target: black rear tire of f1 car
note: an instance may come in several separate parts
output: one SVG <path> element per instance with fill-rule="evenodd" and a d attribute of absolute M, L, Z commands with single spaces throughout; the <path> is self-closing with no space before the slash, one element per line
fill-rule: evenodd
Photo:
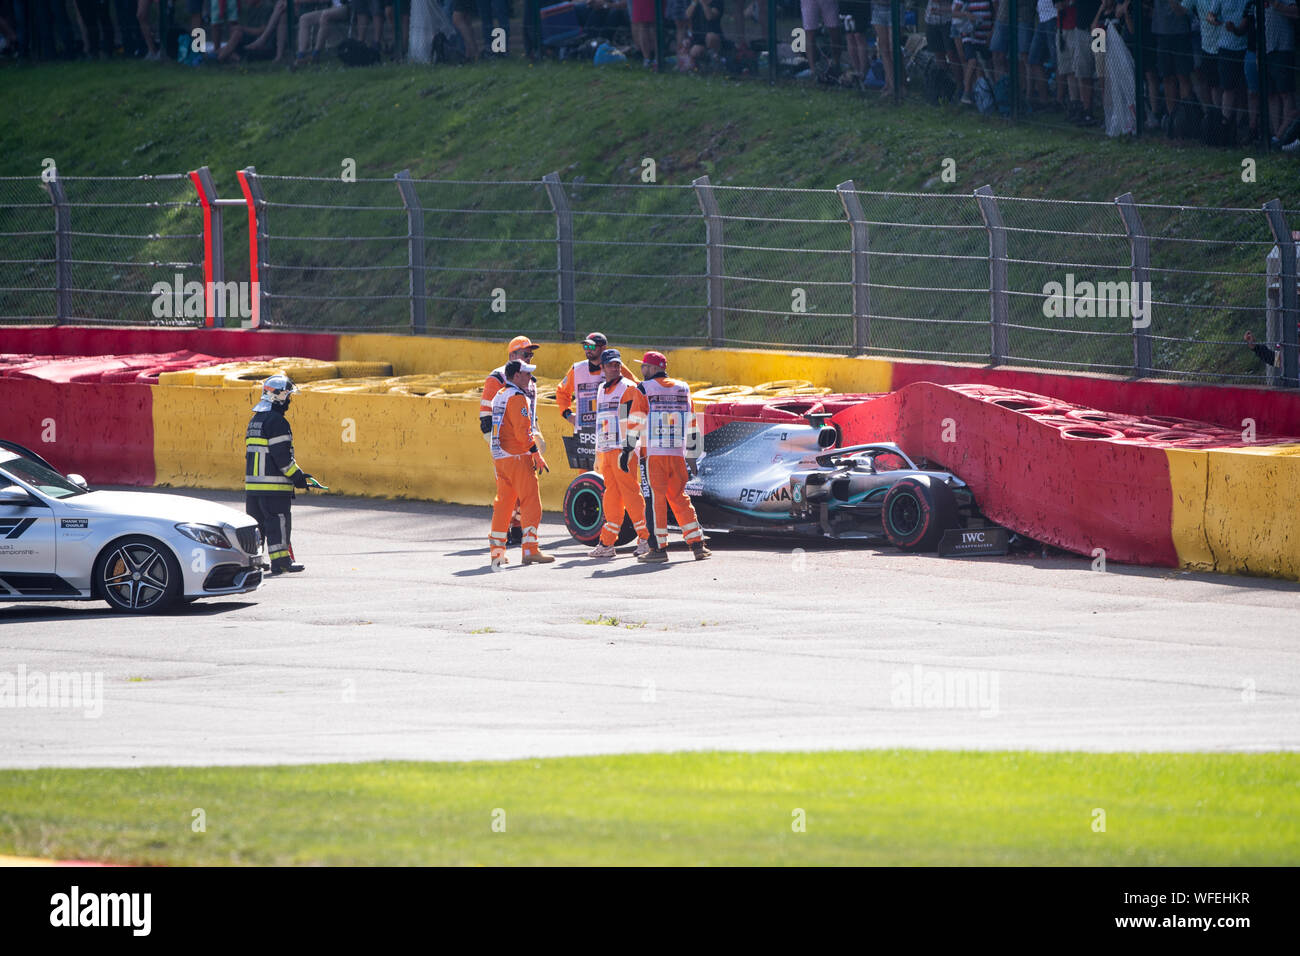
<path fill-rule="evenodd" d="M 889 490 L 882 505 L 881 519 L 884 531 L 890 542 L 902 550 L 915 551 L 935 551 L 942 536 L 946 531 L 959 526 L 958 506 L 951 490 L 945 483 L 925 475 L 914 475 L 900 480 Z"/>
<path fill-rule="evenodd" d="M 597 472 L 586 472 L 574 479 L 567 489 L 563 504 L 563 515 L 567 530 L 580 543 L 593 546 L 598 543 L 601 530 L 605 520 L 603 505 L 605 486 L 603 478 Z M 637 537 L 631 521 L 625 514 L 616 543 L 622 546 Z"/>

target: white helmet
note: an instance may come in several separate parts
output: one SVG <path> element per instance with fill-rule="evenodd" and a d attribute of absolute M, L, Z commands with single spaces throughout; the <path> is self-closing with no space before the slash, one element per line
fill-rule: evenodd
<path fill-rule="evenodd" d="M 264 380 L 262 387 L 262 402 L 280 405 L 287 405 L 291 395 L 296 392 L 297 388 L 288 376 L 282 373 L 278 373 Z"/>

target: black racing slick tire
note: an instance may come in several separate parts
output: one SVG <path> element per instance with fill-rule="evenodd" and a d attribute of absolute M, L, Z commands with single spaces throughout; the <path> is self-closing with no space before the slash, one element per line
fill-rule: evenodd
<path fill-rule="evenodd" d="M 143 536 L 130 536 L 111 542 L 100 554 L 94 566 L 92 581 L 95 592 L 116 611 L 135 614 L 156 613 L 172 607 L 180 596 L 183 589 L 182 571 L 177 560 L 166 546 L 157 540 Z"/>
<path fill-rule="evenodd" d="M 603 505 L 605 486 L 603 478 L 597 472 L 586 472 L 574 479 L 567 489 L 563 504 L 563 514 L 566 527 L 570 534 L 582 544 L 592 546 L 598 543 L 601 530 L 605 520 Z M 636 535 L 630 519 L 626 515 L 615 544 L 622 545 L 631 541 Z"/>
<path fill-rule="evenodd" d="M 881 518 L 884 532 L 891 543 L 902 550 L 913 551 L 935 551 L 942 536 L 946 531 L 959 526 L 958 506 L 951 490 L 945 483 L 925 475 L 914 475 L 898 480 L 887 493 L 882 505 Z"/>

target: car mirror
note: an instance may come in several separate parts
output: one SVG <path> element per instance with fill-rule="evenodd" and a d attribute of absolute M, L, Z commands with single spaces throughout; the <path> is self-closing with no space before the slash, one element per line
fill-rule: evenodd
<path fill-rule="evenodd" d="M 30 495 L 25 489 L 17 485 L 10 485 L 0 489 L 0 504 L 29 504 L 33 502 Z"/>
<path fill-rule="evenodd" d="M 68 481 L 85 491 L 89 491 L 88 483 L 83 476 L 74 473 L 66 476 Z"/>

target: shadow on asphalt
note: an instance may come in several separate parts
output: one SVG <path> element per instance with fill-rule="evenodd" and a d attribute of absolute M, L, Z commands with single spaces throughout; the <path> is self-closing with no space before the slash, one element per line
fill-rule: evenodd
<path fill-rule="evenodd" d="M 0 608 L 0 624 L 8 622 L 44 622 L 67 621 L 128 620 L 130 615 L 113 611 L 106 606 L 97 602 L 85 602 L 88 606 L 75 608 L 58 605 L 44 605 L 34 604 Z M 197 601 L 191 604 L 179 604 L 168 610 L 146 616 L 154 618 L 169 617 L 190 619 L 198 617 L 210 617 L 255 606 L 257 602 L 245 601 L 225 601 L 213 602 Z"/>

